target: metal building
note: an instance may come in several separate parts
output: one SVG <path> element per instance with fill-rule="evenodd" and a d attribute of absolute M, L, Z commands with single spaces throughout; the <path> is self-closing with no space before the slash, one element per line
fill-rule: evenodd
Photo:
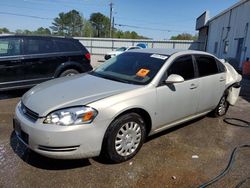
<path fill-rule="evenodd" d="M 227 59 L 236 69 L 241 70 L 243 62 L 245 62 L 247 58 L 250 58 L 250 11 L 250 0 L 242 0 L 232 6 L 211 19 L 208 19 L 209 16 L 207 11 L 197 18 L 196 23 L 196 30 L 199 30 L 199 40 L 205 43 L 204 50 L 213 54 L 221 58 Z"/>

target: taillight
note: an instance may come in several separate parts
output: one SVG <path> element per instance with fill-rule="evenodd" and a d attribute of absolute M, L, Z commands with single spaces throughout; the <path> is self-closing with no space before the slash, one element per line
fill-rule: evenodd
<path fill-rule="evenodd" d="M 90 53 L 86 53 L 85 55 L 86 59 L 90 60 L 91 58 L 91 57 Z"/>

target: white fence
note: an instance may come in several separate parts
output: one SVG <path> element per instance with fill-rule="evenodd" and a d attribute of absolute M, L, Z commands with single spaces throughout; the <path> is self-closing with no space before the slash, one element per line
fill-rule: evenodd
<path fill-rule="evenodd" d="M 96 55 L 103 55 L 107 53 L 108 52 L 120 47 L 127 46 L 133 46 L 139 43 L 143 43 L 147 44 L 148 48 L 159 48 L 182 49 L 203 50 L 204 48 L 204 44 L 203 42 L 184 40 L 164 40 L 160 41 L 154 40 L 146 40 L 126 39 L 121 39 L 101 38 L 91 38 L 79 37 L 75 37 L 75 39 L 77 39 L 88 49 L 91 54 Z"/>

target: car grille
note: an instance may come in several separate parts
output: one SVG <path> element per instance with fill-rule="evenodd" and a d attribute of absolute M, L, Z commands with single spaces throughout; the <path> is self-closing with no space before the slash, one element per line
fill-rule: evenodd
<path fill-rule="evenodd" d="M 21 104 L 21 110 L 24 115 L 28 118 L 33 121 L 37 121 L 38 117 L 39 119 L 39 114 L 33 111 L 28 108 L 22 103 Z"/>

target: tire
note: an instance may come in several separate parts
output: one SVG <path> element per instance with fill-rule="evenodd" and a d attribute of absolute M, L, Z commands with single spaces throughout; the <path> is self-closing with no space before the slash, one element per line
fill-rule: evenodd
<path fill-rule="evenodd" d="M 59 77 L 70 76 L 74 75 L 79 74 L 79 71 L 78 71 L 74 69 L 68 69 L 64 71 L 59 75 Z"/>
<path fill-rule="evenodd" d="M 229 106 L 229 104 L 227 100 L 226 101 L 227 96 L 225 95 L 223 95 L 222 98 L 221 98 L 219 103 L 215 109 L 211 112 L 214 117 L 218 117 L 223 116 L 227 113 Z"/>
<path fill-rule="evenodd" d="M 144 142 L 146 134 L 145 124 L 141 116 L 135 113 L 129 113 L 124 115 L 123 115 L 118 118 L 111 123 L 106 132 L 104 138 L 103 146 L 102 151 L 103 156 L 109 161 L 113 163 L 118 163 L 126 161 L 130 159 L 135 156 L 140 149 Z"/>

